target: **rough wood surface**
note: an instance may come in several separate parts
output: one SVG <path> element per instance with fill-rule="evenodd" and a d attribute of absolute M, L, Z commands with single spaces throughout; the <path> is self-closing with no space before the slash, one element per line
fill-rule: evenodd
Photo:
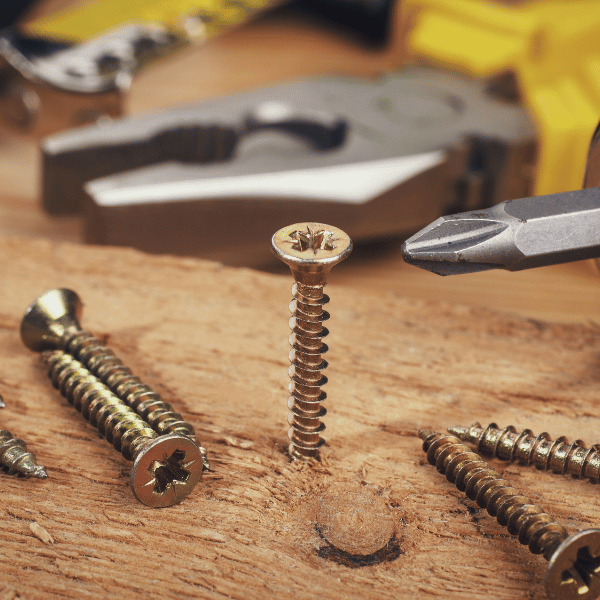
<path fill-rule="evenodd" d="M 544 559 L 532 555 L 425 462 L 417 429 L 492 421 L 597 442 L 600 332 L 596 326 L 549 324 L 483 309 L 403 298 L 391 293 L 361 293 L 335 284 L 335 269 L 331 278 L 329 375 L 324 460 L 318 467 L 290 463 L 286 455 L 288 317 L 291 277 L 266 274 L 189 259 L 149 256 L 130 250 L 98 248 L 2 237 L 0 272 L 0 391 L 8 406 L 0 412 L 0 425 L 26 440 L 50 474 L 44 482 L 0 475 L 0 598 L 257 598 L 543 598 Z M 156 510 L 137 504 L 128 486 L 129 464 L 50 386 L 37 356 L 25 349 L 18 336 L 19 323 L 26 306 L 41 292 L 56 285 L 74 288 L 85 301 L 83 326 L 108 340 L 113 350 L 192 421 L 207 448 L 213 469 L 182 505 Z M 596 487 L 587 482 L 496 463 L 508 479 L 572 530 L 600 522 Z"/>

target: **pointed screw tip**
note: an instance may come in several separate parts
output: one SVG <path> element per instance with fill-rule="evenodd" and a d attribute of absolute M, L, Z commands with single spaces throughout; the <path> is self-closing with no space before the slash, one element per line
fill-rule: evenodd
<path fill-rule="evenodd" d="M 418 432 L 419 437 L 424 440 L 430 435 L 434 433 L 434 430 L 422 429 Z"/>
<path fill-rule="evenodd" d="M 42 466 L 38 466 L 34 471 L 32 474 L 35 477 L 39 479 L 44 479 L 48 478 L 48 474 L 44 467 Z"/>
<path fill-rule="evenodd" d="M 32 477 L 40 479 L 45 479 L 49 477 L 44 467 L 36 464 L 34 465 L 27 465 L 23 466 L 19 472 L 26 477 Z"/>
<path fill-rule="evenodd" d="M 458 426 L 448 427 L 447 431 L 451 434 L 459 438 L 460 439 L 467 433 L 469 429 L 468 427 Z"/>

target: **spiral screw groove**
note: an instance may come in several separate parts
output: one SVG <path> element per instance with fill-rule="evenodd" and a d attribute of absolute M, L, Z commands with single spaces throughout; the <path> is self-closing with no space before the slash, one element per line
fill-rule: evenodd
<path fill-rule="evenodd" d="M 292 287 L 293 300 L 290 305 L 291 318 L 289 322 L 292 333 L 289 339 L 292 349 L 289 355 L 290 365 L 289 372 L 290 377 L 288 407 L 289 411 L 288 422 L 290 426 L 288 434 L 290 440 L 289 453 L 293 459 L 319 459 L 319 449 L 325 442 L 319 435 L 326 427 L 320 420 L 327 412 L 321 404 L 326 398 L 326 393 L 320 389 L 328 380 L 322 373 L 329 363 L 322 358 L 329 348 L 322 340 L 330 333 L 322 324 L 331 316 L 323 308 L 330 300 L 323 290 L 331 268 L 348 256 L 352 249 L 352 242 L 344 232 L 334 227 L 319 223 L 300 223 L 283 228 L 275 233 L 272 239 L 272 248 L 275 254 L 290 267 L 295 283 Z"/>
<path fill-rule="evenodd" d="M 21 324 L 21 337 L 28 348 L 38 351 L 56 349 L 65 351 L 78 360 L 116 395 L 146 421 L 154 431 L 161 435 L 177 434 L 187 436 L 197 444 L 202 455 L 204 469 L 210 468 L 205 450 L 201 445 L 195 433 L 194 427 L 175 411 L 173 407 L 130 371 L 114 353 L 98 339 L 81 328 L 79 321 L 82 306 L 81 301 L 74 291 L 63 289 L 54 289 L 46 292 L 34 301 L 27 310 Z"/>
<path fill-rule="evenodd" d="M 484 429 L 478 422 L 468 427 L 453 427 L 448 430 L 464 442 L 475 446 L 478 453 L 510 462 L 516 461 L 525 466 L 534 465 L 541 470 L 549 470 L 558 474 L 570 474 L 580 478 L 587 478 L 596 483 L 600 483 L 600 445 L 595 445 L 589 448 L 580 439 L 570 444 L 566 437 L 560 437 L 553 442 L 548 433 L 544 432 L 537 436 L 528 428 L 519 433 L 512 425 L 501 429 L 493 422 Z"/>
<path fill-rule="evenodd" d="M 45 480 L 48 476 L 44 467 L 37 464 L 35 455 L 27 450 L 26 444 L 23 440 L 16 438 L 7 430 L 0 430 L 0 469 L 10 474 L 19 474 L 28 477 L 33 477 Z"/>
<path fill-rule="evenodd" d="M 183 500 L 195 486 L 202 474 L 202 462 L 198 446 L 189 438 L 175 434 L 160 436 L 139 416 L 78 361 L 62 350 L 44 351 L 42 357 L 48 368 L 48 374 L 53 384 L 70 403 L 128 460 L 135 461 L 131 476 L 131 486 L 136 498 L 146 505 L 154 507 L 169 506 Z"/>
<path fill-rule="evenodd" d="M 457 438 L 451 435 L 425 430 L 421 430 L 418 435 L 424 440 L 423 449 L 427 454 L 428 462 L 432 465 L 470 499 L 475 501 L 502 525 L 534 554 L 542 554 L 549 562 L 546 573 L 545 584 L 547 595 L 553 600 L 592 600 L 600 596 L 600 529 L 588 529 L 568 536 L 567 530 L 539 507 L 513 487 Z"/>

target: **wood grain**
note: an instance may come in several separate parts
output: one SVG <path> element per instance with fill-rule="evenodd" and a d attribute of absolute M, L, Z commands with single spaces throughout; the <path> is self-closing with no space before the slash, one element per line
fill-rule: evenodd
<path fill-rule="evenodd" d="M 50 475 L 41 482 L 0 475 L 0 598 L 317 598 L 543 598 L 544 559 L 532 555 L 427 464 L 417 436 L 418 428 L 494 421 L 596 442 L 598 429 L 597 402 L 599 384 L 600 328 L 591 324 L 550 324 L 481 308 L 407 298 L 381 291 L 355 290 L 331 283 L 330 359 L 324 459 L 318 467 L 290 463 L 286 455 L 288 317 L 291 277 L 230 268 L 194 259 L 148 256 L 135 251 L 8 237 L 0 238 L 0 345 L 2 352 L 0 391 L 8 406 L 0 412 L 1 425 L 26 440 Z M 73 287 L 84 300 L 83 326 L 99 336 L 106 336 L 116 353 L 192 422 L 206 445 L 213 468 L 186 501 L 172 508 L 153 510 L 136 503 L 128 486 L 130 465 L 51 387 L 37 357 L 22 346 L 17 329 L 26 306 L 43 290 L 58 286 Z M 600 520 L 596 487 L 587 482 L 495 463 L 513 484 L 542 505 L 570 530 L 592 526 Z M 393 534 L 379 554 L 371 551 Z"/>

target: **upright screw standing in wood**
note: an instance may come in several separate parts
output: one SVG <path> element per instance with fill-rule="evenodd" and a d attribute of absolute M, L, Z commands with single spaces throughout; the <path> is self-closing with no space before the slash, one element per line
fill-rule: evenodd
<path fill-rule="evenodd" d="M 476 446 L 477 453 L 511 462 L 516 461 L 527 466 L 534 465 L 541 470 L 549 470 L 562 475 L 570 474 L 580 478 L 587 478 L 596 483 L 600 483 L 600 444 L 587 448 L 583 441 L 577 440 L 571 444 L 565 436 L 553 441 L 545 431 L 537 436 L 528 429 L 519 432 L 512 426 L 501 429 L 493 422 L 484 429 L 478 422 L 468 427 L 452 427 L 448 430 L 463 442 Z"/>
<path fill-rule="evenodd" d="M 522 495 L 457 438 L 451 435 L 425 430 L 421 430 L 418 435 L 424 440 L 423 448 L 427 453 L 428 462 L 433 465 L 472 500 L 482 507 L 513 535 L 517 535 L 520 543 L 528 545 L 530 551 L 535 554 L 542 554 L 549 562 L 546 573 L 545 584 L 547 595 L 553 600 L 592 600 L 600 596 L 600 529 L 589 529 L 577 532 L 569 536 L 567 530 L 528 498 Z"/>
<path fill-rule="evenodd" d="M 202 459 L 199 448 L 190 438 L 176 434 L 160 436 L 137 414 L 103 384 L 77 360 L 61 350 L 45 351 L 42 356 L 49 369 L 49 375 L 54 385 L 67 399 L 128 460 L 134 460 L 130 480 L 133 493 L 140 502 L 152 507 L 170 506 L 183 500 L 197 484 L 202 475 Z"/>
<path fill-rule="evenodd" d="M 288 434 L 290 441 L 289 451 L 292 458 L 306 460 L 319 457 L 319 448 L 325 443 L 319 434 L 326 428 L 320 420 L 327 412 L 321 405 L 327 395 L 320 389 L 328 380 L 322 373 L 328 364 L 321 356 L 329 349 L 322 340 L 329 333 L 322 323 L 330 317 L 322 307 L 330 301 L 323 291 L 329 273 L 332 267 L 347 257 L 352 249 L 352 243 L 347 234 L 337 228 L 319 223 L 298 223 L 281 229 L 275 233 L 272 239 L 272 248 L 275 254 L 290 267 L 295 283 L 292 288 L 293 300 L 290 305 L 292 316 L 289 326 L 292 330 L 289 374 L 291 381 L 289 387 L 291 395 L 288 401 L 290 430 Z"/>
<path fill-rule="evenodd" d="M 16 438 L 8 431 L 4 430 L 0 430 L 0 469 L 11 474 L 16 474 L 43 479 L 48 477 L 44 467 L 37 464 L 35 455 L 27 450 L 27 446 L 23 440 Z"/>
<path fill-rule="evenodd" d="M 81 328 L 79 321 L 82 310 L 82 302 L 76 293 L 71 290 L 58 288 L 47 291 L 34 301 L 28 308 L 21 323 L 21 337 L 26 346 L 30 349 L 38 352 L 56 349 L 63 350 L 78 360 L 115 394 L 136 412 L 140 416 L 160 435 L 173 433 L 187 436 L 198 445 L 202 454 L 204 469 L 209 468 L 205 449 L 201 447 L 192 425 L 184 420 L 162 397 L 132 373 L 113 352 L 95 337 Z"/>

